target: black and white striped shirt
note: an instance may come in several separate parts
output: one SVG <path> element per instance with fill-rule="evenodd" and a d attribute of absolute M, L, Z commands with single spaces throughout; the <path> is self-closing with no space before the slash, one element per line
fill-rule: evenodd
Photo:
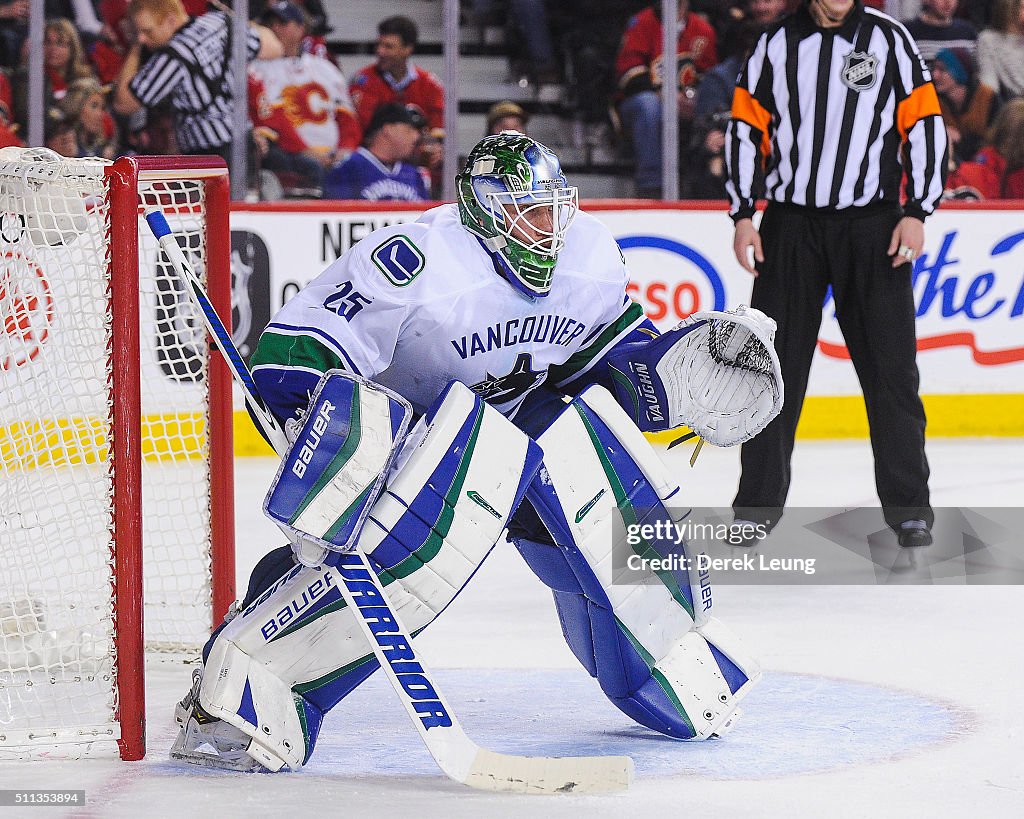
<path fill-rule="evenodd" d="M 764 32 L 740 73 L 734 95 L 726 148 L 730 213 L 734 220 L 751 217 L 763 173 L 765 197 L 771 201 L 835 210 L 886 201 L 899 202 L 904 175 L 906 182 L 904 213 L 923 219 L 937 207 L 945 181 L 947 141 L 937 96 L 912 38 L 901 24 L 858 1 L 848 19 L 837 29 L 819 29 L 805 6 Z"/>
<path fill-rule="evenodd" d="M 192 19 L 173 36 L 169 43 L 149 57 L 130 83 L 129 90 L 145 107 L 153 107 L 169 97 L 175 114 L 175 127 L 179 150 L 186 152 L 219 148 L 232 142 L 233 76 L 229 43 L 230 21 L 224 12 L 214 11 Z M 251 28 L 247 28 L 247 49 L 250 60 L 258 54 L 260 47 L 259 35 Z"/>

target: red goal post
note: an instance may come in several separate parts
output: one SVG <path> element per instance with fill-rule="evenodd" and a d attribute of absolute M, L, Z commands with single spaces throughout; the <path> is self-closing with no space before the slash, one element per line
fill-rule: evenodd
<path fill-rule="evenodd" d="M 81 747 L 116 738 L 122 759 L 140 759 L 145 753 L 145 652 L 196 653 L 235 597 L 231 379 L 226 367 L 212 348 L 198 316 L 140 215 L 142 206 L 160 205 L 226 323 L 232 314 L 228 174 L 216 157 L 130 157 L 111 162 L 64 159 L 38 148 L 18 153 L 0 152 L 0 320 L 0 367 L 6 399 L 0 396 L 0 523 L 13 556 L 0 570 L 0 714 L 0 756 L 32 756 L 41 750 L 79 755 Z"/>

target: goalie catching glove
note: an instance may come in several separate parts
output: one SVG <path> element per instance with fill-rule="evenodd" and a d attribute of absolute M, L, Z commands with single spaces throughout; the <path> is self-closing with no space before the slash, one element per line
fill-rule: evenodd
<path fill-rule="evenodd" d="M 781 412 L 785 393 L 779 362 L 773 343 L 776 323 L 762 312 L 742 305 L 733 311 L 706 311 L 693 314 L 670 331 L 650 341 L 630 346 L 610 356 L 608 361 L 619 403 L 627 410 L 638 427 L 647 433 L 685 425 L 713 445 L 730 446 L 750 440 Z"/>

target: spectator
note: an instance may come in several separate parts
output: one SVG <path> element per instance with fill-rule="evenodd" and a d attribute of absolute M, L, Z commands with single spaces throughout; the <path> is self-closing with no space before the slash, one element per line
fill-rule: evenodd
<path fill-rule="evenodd" d="M 393 16 L 385 19 L 378 24 L 378 35 L 375 52 L 376 62 L 360 70 L 350 84 L 350 92 L 362 128 L 366 128 L 379 105 L 390 102 L 406 105 L 416 105 L 424 115 L 430 131 L 420 148 L 419 163 L 431 170 L 433 187 L 439 187 L 441 166 L 443 157 L 444 119 L 444 93 L 439 80 L 432 74 L 414 65 L 410 60 L 418 40 L 418 29 L 413 21 L 403 16 Z"/>
<path fill-rule="evenodd" d="M 361 69 L 350 82 L 350 92 L 362 127 L 366 128 L 379 105 L 390 102 L 417 105 L 425 115 L 428 126 L 439 136 L 443 135 L 444 96 L 440 81 L 432 74 L 413 64 L 410 60 L 418 41 L 418 31 L 414 22 L 406 17 L 397 16 L 384 19 L 378 26 L 378 36 L 376 44 L 376 62 Z"/>
<path fill-rule="evenodd" d="M 65 157 L 79 157 L 79 151 L 76 137 L 75 122 L 67 118 L 59 107 L 54 107 L 47 110 L 44 126 L 44 146 Z"/>
<path fill-rule="evenodd" d="M 661 106 L 660 91 L 664 69 L 662 54 L 662 28 L 659 7 L 650 7 L 630 20 L 616 64 L 622 98 L 619 109 L 626 130 L 630 134 L 636 159 L 635 182 L 638 196 L 645 198 L 661 198 Z M 709 24 L 689 11 L 688 0 L 679 0 L 679 32 L 676 58 L 671 67 L 670 82 L 674 76 L 678 85 L 680 132 L 680 145 L 687 144 L 690 124 L 694 113 L 696 89 L 701 74 L 717 64 L 716 34 Z"/>
<path fill-rule="evenodd" d="M 425 201 L 429 198 L 426 182 L 420 169 L 409 163 L 414 157 L 426 123 L 425 118 L 415 107 L 386 102 L 377 109 L 365 132 L 363 144 L 345 162 L 328 172 L 324 182 L 324 198 L 341 199 Z"/>
<path fill-rule="evenodd" d="M 507 0 L 502 5 L 507 6 L 507 21 L 510 26 L 511 40 L 510 51 L 513 55 L 511 69 L 515 76 L 523 76 L 538 85 L 560 82 L 562 73 L 559 67 L 550 24 L 548 3 L 544 0 Z M 472 0 L 472 18 L 478 21 L 496 20 L 501 16 L 498 0 Z"/>
<path fill-rule="evenodd" d="M 992 88 L 1003 101 L 1024 94 L 1024 0 L 994 0 L 992 7 L 992 28 L 982 31 L 978 36 L 979 81 Z"/>
<path fill-rule="evenodd" d="M 304 39 L 303 52 L 319 53 L 318 43 L 323 42 L 323 38 L 335 29 L 329 24 L 322 0 L 295 0 L 295 4 L 301 8 L 305 13 L 307 21 L 307 33 Z M 250 19 L 262 19 L 270 6 L 274 5 L 277 0 L 255 0 L 249 4 Z"/>
<path fill-rule="evenodd" d="M 1024 199 L 1024 99 L 1015 99 L 1006 104 L 997 117 L 985 145 L 973 161 L 964 162 L 949 178 L 946 188 L 948 198 L 967 199 Z"/>
<path fill-rule="evenodd" d="M 67 93 L 60 103 L 60 108 L 66 120 L 74 124 L 79 156 L 96 156 L 113 160 L 118 154 L 118 141 L 116 137 L 116 126 L 106 107 L 106 95 L 103 88 L 96 79 L 86 78 L 74 81 L 69 87 Z"/>
<path fill-rule="evenodd" d="M 66 93 L 70 83 L 83 78 L 95 79 L 95 74 L 88 62 L 77 31 L 72 23 L 65 17 L 47 21 L 44 28 L 43 62 L 44 68 L 44 105 L 46 110 L 56 106 Z M 29 83 L 27 63 L 23 62 L 15 74 L 13 85 L 16 117 L 24 130 L 27 126 L 28 108 L 28 89 Z"/>
<path fill-rule="evenodd" d="M 213 11 L 196 18 L 190 18 L 180 0 L 131 0 L 127 12 L 137 31 L 137 40 L 129 52 L 116 82 L 113 104 L 116 111 L 126 116 L 169 99 L 174 113 L 174 124 L 178 149 L 184 153 L 215 154 L 229 159 L 233 122 L 232 75 L 229 48 L 230 19 L 224 11 Z M 271 59 L 281 56 L 282 49 L 274 34 L 264 27 L 251 26 L 246 39 L 249 58 Z M 147 56 L 143 60 L 143 49 L 147 49 Z"/>
<path fill-rule="evenodd" d="M 133 33 L 131 22 L 126 13 L 128 0 L 100 0 L 99 13 L 102 26 L 90 56 L 100 81 L 105 84 L 113 83 L 120 71 L 131 44 Z"/>
<path fill-rule="evenodd" d="M 992 89 L 978 82 L 975 63 L 971 54 L 964 48 L 942 49 L 936 57 L 932 67 L 932 80 L 939 97 L 941 111 L 949 139 L 954 164 L 971 159 L 980 148 L 999 108 L 999 103 Z"/>
<path fill-rule="evenodd" d="M 283 45 L 284 56 L 270 60 L 258 60 L 250 67 L 250 73 L 262 87 L 267 104 L 253 119 L 256 142 L 262 156 L 261 166 L 276 173 L 298 174 L 304 187 L 320 188 L 325 170 L 348 157 L 359 144 L 361 132 L 342 73 L 330 60 L 302 50 L 309 23 L 305 12 L 293 2 L 282 0 L 267 7 L 262 19 Z"/>
<path fill-rule="evenodd" d="M 0 0 L 0 67 L 14 70 L 20 61 L 21 46 L 27 34 L 27 26 L 30 8 L 29 0 Z"/>
<path fill-rule="evenodd" d="M 87 51 L 90 50 L 101 30 L 102 24 L 97 14 L 97 10 L 92 0 L 44 0 L 44 19 L 64 18 L 70 21 L 76 30 Z"/>
<path fill-rule="evenodd" d="M 13 114 L 14 110 L 14 96 L 9 77 L 6 71 L 0 69 L 0 120 L 5 124 L 10 125 L 14 118 Z"/>
<path fill-rule="evenodd" d="M 515 102 L 506 100 L 493 104 L 487 112 L 486 123 L 486 135 L 495 135 L 507 130 L 511 130 L 526 134 L 529 117 L 525 110 Z"/>
<path fill-rule="evenodd" d="M 13 93 L 6 71 L 0 70 L 0 148 L 24 145 L 17 135 L 18 126 L 12 123 L 13 99 Z"/>
<path fill-rule="evenodd" d="M 583 125 L 585 142 L 590 145 L 599 145 L 606 141 L 609 118 L 609 103 L 614 96 L 616 81 L 615 65 L 618 50 L 629 19 L 648 4 L 650 0 L 571 0 L 563 4 L 568 20 L 565 38 L 566 48 L 572 69 L 572 90 L 576 110 Z"/>
<path fill-rule="evenodd" d="M 903 23 L 917 43 L 922 57 L 929 64 L 943 48 L 962 48 L 973 54 L 976 48 L 977 31 L 971 23 L 954 17 L 959 0 L 924 0 L 920 13 L 916 18 Z"/>
<path fill-rule="evenodd" d="M 737 76 L 765 26 L 751 18 L 740 21 L 730 32 L 737 51 L 707 72 L 702 78 L 695 101 L 693 132 L 686 157 L 685 186 L 683 194 L 686 198 L 702 200 L 726 199 L 725 182 L 727 177 L 724 157 L 725 135 L 730 116 L 731 104 Z"/>
<path fill-rule="evenodd" d="M 720 58 L 726 59 L 738 55 L 744 56 L 747 49 L 747 31 L 750 26 L 763 30 L 786 15 L 786 0 L 745 0 L 741 6 L 730 9 L 733 13 L 725 23 L 715 26 L 719 36 L 719 46 L 718 51 Z"/>

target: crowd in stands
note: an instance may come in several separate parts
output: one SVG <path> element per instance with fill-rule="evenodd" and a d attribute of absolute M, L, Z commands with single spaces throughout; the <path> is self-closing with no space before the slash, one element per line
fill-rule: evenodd
<path fill-rule="evenodd" d="M 462 0 L 466 26 L 506 26 L 511 75 L 539 88 L 557 83 L 587 145 L 603 143 L 631 161 L 637 196 L 661 197 L 661 88 L 667 77 L 676 84 L 680 138 L 680 190 L 683 198 L 724 199 L 724 144 L 736 74 L 763 31 L 794 10 L 804 0 L 678 0 L 679 33 L 674 61 L 663 60 L 660 4 L 644 0 Z M 250 177 L 265 197 L 296 195 L 335 198 L 423 200 L 440 196 L 444 132 L 444 91 L 437 77 L 416 64 L 419 32 L 414 22 L 399 15 L 380 20 L 372 61 L 345 76 L 326 39 L 343 21 L 328 21 L 321 0 L 251 0 L 250 7 L 248 94 Z M 206 0 L 44 0 L 46 22 L 43 42 L 45 144 L 62 155 L 113 157 L 125 153 L 231 153 L 233 107 L 230 56 L 230 5 Z M 951 144 L 948 195 L 952 198 L 1010 198 L 1024 195 L 1024 0 L 862 0 L 903 22 L 932 72 Z M 0 147 L 22 144 L 28 132 L 28 0 L 0 0 Z M 487 116 L 487 133 L 528 128 L 531 105 L 496 99 Z"/>

